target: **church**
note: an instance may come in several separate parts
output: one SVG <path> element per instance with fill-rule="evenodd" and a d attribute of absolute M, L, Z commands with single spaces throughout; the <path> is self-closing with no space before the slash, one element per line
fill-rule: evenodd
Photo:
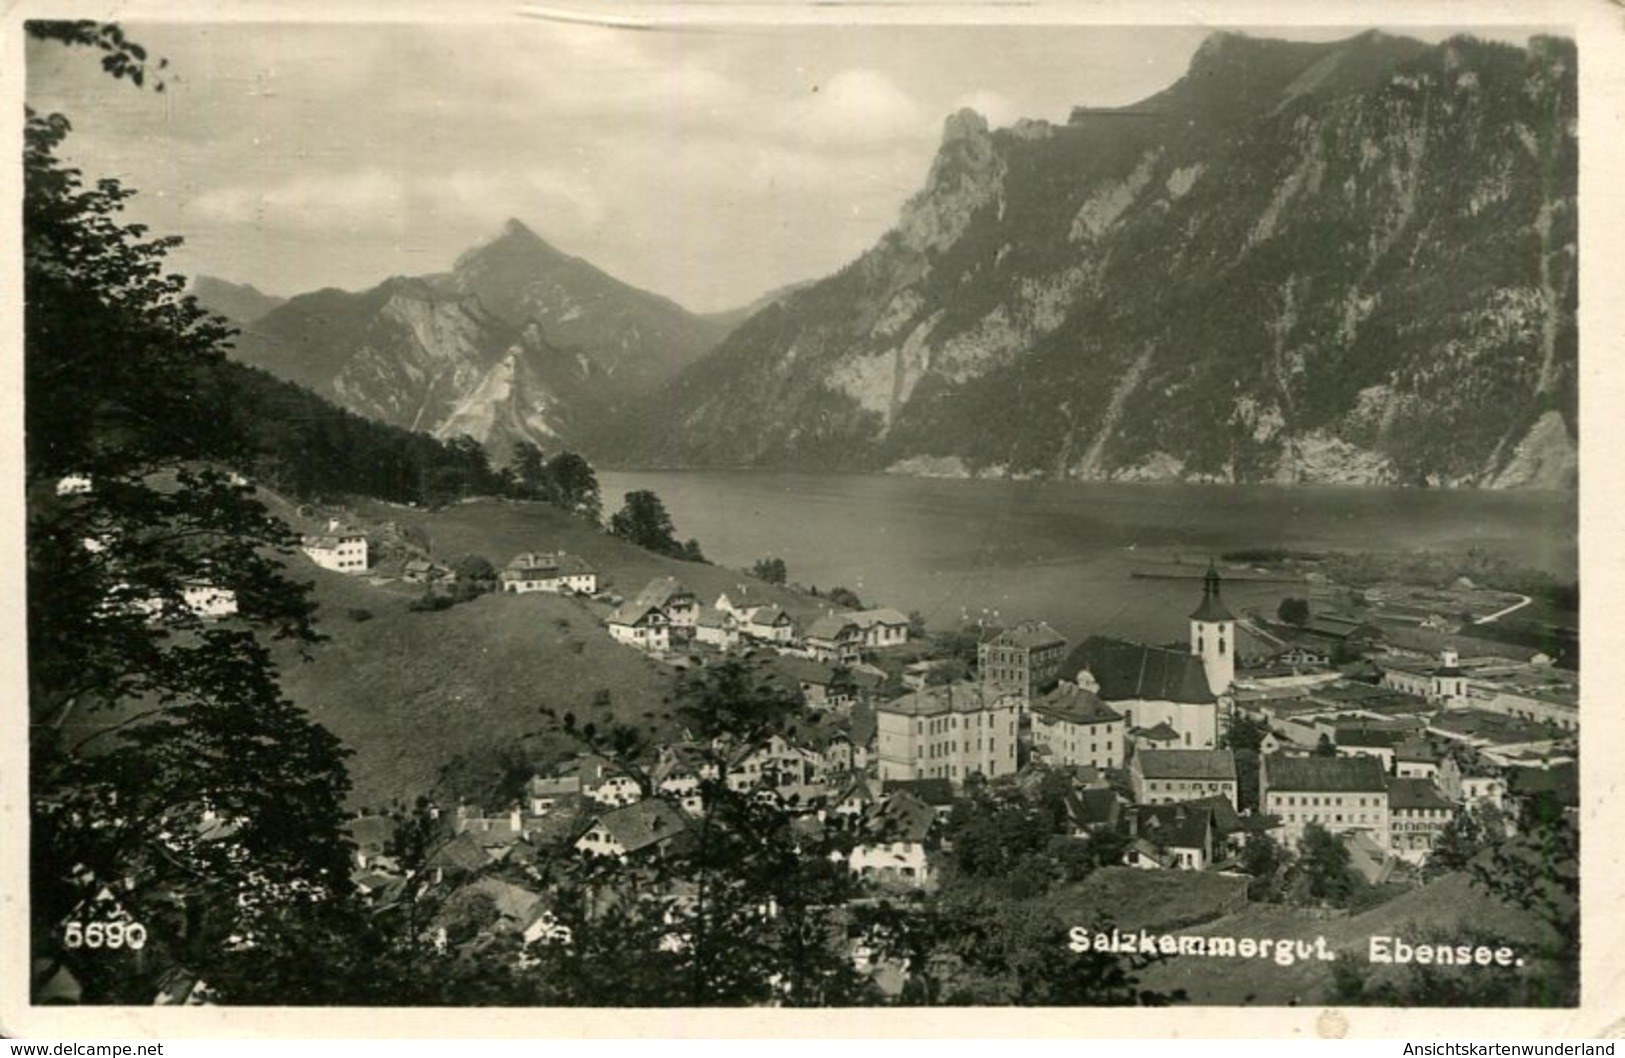
<path fill-rule="evenodd" d="M 1189 649 L 1146 645 L 1097 635 L 1084 640 L 1064 662 L 1060 673 L 1082 688 L 1093 691 L 1123 717 L 1131 737 L 1138 731 L 1162 748 L 1209 749 L 1218 746 L 1220 697 L 1229 693 L 1235 674 L 1236 619 L 1222 601 L 1220 576 L 1211 563 L 1203 579 L 1203 594 L 1199 605 L 1189 616 Z"/>

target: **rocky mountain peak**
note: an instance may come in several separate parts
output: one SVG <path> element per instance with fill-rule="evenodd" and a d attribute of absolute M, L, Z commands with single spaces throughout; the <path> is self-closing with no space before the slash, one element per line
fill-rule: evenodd
<path fill-rule="evenodd" d="M 973 140 L 988 137 L 989 127 L 986 118 L 972 108 L 965 107 L 950 115 L 945 120 L 942 141 L 944 145 L 960 140 Z"/>

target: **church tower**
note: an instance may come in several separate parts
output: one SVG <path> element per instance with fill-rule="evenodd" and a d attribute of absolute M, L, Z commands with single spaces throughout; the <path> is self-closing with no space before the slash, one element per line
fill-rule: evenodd
<path fill-rule="evenodd" d="M 1220 577 L 1211 562 L 1204 577 L 1203 597 L 1199 606 L 1190 616 L 1190 632 L 1191 654 L 1201 658 L 1210 689 L 1216 695 L 1228 693 L 1234 678 L 1235 618 L 1225 606 L 1220 596 Z"/>

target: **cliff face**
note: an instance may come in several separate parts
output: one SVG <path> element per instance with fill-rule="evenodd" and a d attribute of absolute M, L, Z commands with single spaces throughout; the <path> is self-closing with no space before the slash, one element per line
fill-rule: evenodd
<path fill-rule="evenodd" d="M 1077 110 L 1065 126 L 1031 122 L 993 131 L 970 111 L 952 116 L 925 186 L 904 208 L 898 226 L 845 270 L 770 304 L 685 372 L 600 450 L 614 459 L 669 465 L 786 465 L 1113 479 L 1573 486 L 1576 402 L 1576 54 L 1570 42 L 1538 37 L 1523 49 L 1460 38 L 1435 46 L 1373 33 L 1331 44 L 1284 43 L 1218 33 L 1198 51 L 1185 78 L 1150 100 L 1118 110 Z"/>

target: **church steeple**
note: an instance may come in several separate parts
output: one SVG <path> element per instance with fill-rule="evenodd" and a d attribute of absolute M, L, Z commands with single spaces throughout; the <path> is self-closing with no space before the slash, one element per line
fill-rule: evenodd
<path fill-rule="evenodd" d="M 1235 618 L 1222 601 L 1219 574 L 1211 561 L 1203 579 L 1204 587 L 1202 600 L 1190 617 L 1190 646 L 1192 654 L 1201 658 L 1211 691 L 1216 695 L 1228 693 L 1234 678 Z"/>
<path fill-rule="evenodd" d="M 1190 620 L 1209 622 L 1234 621 L 1234 617 L 1225 606 L 1220 596 L 1220 577 L 1211 560 L 1203 579 L 1204 585 L 1202 602 L 1190 616 Z"/>

